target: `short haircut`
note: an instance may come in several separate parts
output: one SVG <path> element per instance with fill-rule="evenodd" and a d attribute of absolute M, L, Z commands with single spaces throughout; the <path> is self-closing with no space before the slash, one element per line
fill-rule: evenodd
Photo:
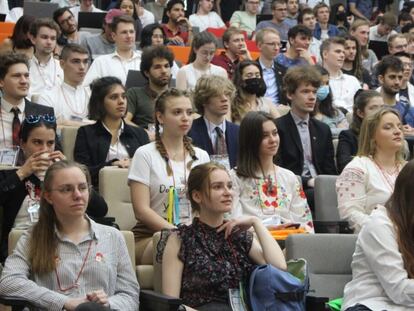
<path fill-rule="evenodd" d="M 285 4 L 286 6 L 287 2 L 286 0 L 273 0 L 271 4 L 271 9 L 273 10 L 277 7 L 275 6 L 279 4 L 281 5 Z"/>
<path fill-rule="evenodd" d="M 366 20 L 358 19 L 357 19 L 351 24 L 350 28 L 350 32 L 355 32 L 358 28 L 362 26 L 366 26 L 370 27 L 370 22 Z"/>
<path fill-rule="evenodd" d="M 394 13 L 388 12 L 383 15 L 378 17 L 378 21 L 382 24 L 387 25 L 392 28 L 395 28 L 397 25 L 397 20 L 395 17 Z"/>
<path fill-rule="evenodd" d="M 208 103 L 209 99 L 215 96 L 226 95 L 230 97 L 230 101 L 231 103 L 235 95 L 236 90 L 232 82 L 228 79 L 221 76 L 213 75 L 205 75 L 198 79 L 194 90 L 193 97 L 193 101 L 198 113 L 202 115 L 204 114 L 204 105 Z"/>
<path fill-rule="evenodd" d="M 49 18 L 37 18 L 32 24 L 30 29 L 30 33 L 33 37 L 37 37 L 37 35 L 41 27 L 46 27 L 48 28 L 56 31 L 57 37 L 60 35 L 60 28 L 58 24 L 53 20 Z"/>
<path fill-rule="evenodd" d="M 116 32 L 117 28 L 119 23 L 129 23 L 133 25 L 135 30 L 135 21 L 131 16 L 127 15 L 118 15 L 120 16 L 116 16 L 113 18 L 113 22 L 110 25 L 111 30 L 112 32 Z"/>
<path fill-rule="evenodd" d="M 148 78 L 145 73 L 149 71 L 153 63 L 153 60 L 156 58 L 166 59 L 171 67 L 173 66 L 174 59 L 174 55 L 168 47 L 162 45 L 160 46 L 149 46 L 143 49 L 143 52 L 141 56 L 140 70 L 144 77 L 148 79 Z"/>
<path fill-rule="evenodd" d="M 302 10 L 300 10 L 297 18 L 298 24 L 303 24 L 303 19 L 304 15 L 311 15 L 315 16 L 314 11 L 310 8 L 307 7 Z"/>
<path fill-rule="evenodd" d="M 75 43 L 67 43 L 63 48 L 60 55 L 60 59 L 65 60 L 67 60 L 69 57 L 71 53 L 76 53 L 89 55 L 89 53 L 87 49 L 80 45 Z"/>
<path fill-rule="evenodd" d="M 397 57 L 393 55 L 388 55 L 383 57 L 381 61 L 375 66 L 375 71 L 378 77 L 380 75 L 384 76 L 388 69 L 396 72 L 402 72 L 404 69 L 402 61 Z"/>
<path fill-rule="evenodd" d="M 318 5 L 317 3 L 313 9 L 314 15 L 317 16 L 318 12 L 319 9 L 324 8 L 328 8 L 329 12 L 330 11 L 330 7 L 325 3 L 323 2 L 319 2 Z"/>
<path fill-rule="evenodd" d="M 170 9 L 172 9 L 174 5 L 179 4 L 180 4 L 184 7 L 185 7 L 184 2 L 183 0 L 171 0 L 167 2 L 166 11 L 168 12 L 172 10 Z"/>
<path fill-rule="evenodd" d="M 342 45 L 345 46 L 346 42 L 345 38 L 335 36 L 337 37 L 332 37 L 324 40 L 321 45 L 320 48 L 320 53 L 322 60 L 323 58 L 323 53 L 324 51 L 328 51 L 331 47 L 331 45 L 336 44 Z"/>
<path fill-rule="evenodd" d="M 410 32 L 411 29 L 414 28 L 414 24 L 412 23 L 405 25 L 401 28 L 401 33 L 405 34 Z"/>
<path fill-rule="evenodd" d="M 399 25 L 401 21 L 409 21 L 413 22 L 413 20 L 411 16 L 408 12 L 403 11 L 398 15 L 398 19 L 397 22 Z"/>
<path fill-rule="evenodd" d="M 10 67 L 16 64 L 23 64 L 27 66 L 28 69 L 29 67 L 29 62 L 25 54 L 13 52 L 7 52 L 3 54 L 0 54 L 0 79 L 3 80 L 7 74 Z"/>
<path fill-rule="evenodd" d="M 301 35 L 303 35 L 310 39 L 312 38 L 312 31 L 304 25 L 299 24 L 289 29 L 288 34 L 288 40 L 296 38 L 296 36 Z"/>
<path fill-rule="evenodd" d="M 238 35 L 242 34 L 243 35 L 244 35 L 243 31 L 241 29 L 234 27 L 231 27 L 227 28 L 225 32 L 224 32 L 222 37 L 223 45 L 230 42 L 232 36 L 237 34 Z"/>
<path fill-rule="evenodd" d="M 405 34 L 398 33 L 396 34 L 390 35 L 387 41 L 388 46 L 390 47 L 395 39 L 399 38 L 402 39 L 407 39 L 405 35 Z"/>
<path fill-rule="evenodd" d="M 69 7 L 63 7 L 54 11 L 53 16 L 53 20 L 59 25 L 58 19 L 66 12 L 69 12 L 73 17 L 73 14 Z"/>
<path fill-rule="evenodd" d="M 402 51 L 400 52 L 396 52 L 398 53 L 393 54 L 393 56 L 398 57 L 406 57 L 410 59 L 412 59 L 411 55 L 409 53 Z"/>
<path fill-rule="evenodd" d="M 314 66 L 307 65 L 305 66 L 295 66 L 290 68 L 285 75 L 283 79 L 284 90 L 286 91 L 286 94 L 293 94 L 301 84 L 311 84 L 314 88 L 319 88 L 321 81 L 321 75 Z"/>
<path fill-rule="evenodd" d="M 263 28 L 258 31 L 257 31 L 255 39 L 257 45 L 263 43 L 264 39 L 264 36 L 268 33 L 272 33 L 280 37 L 280 36 L 279 32 L 275 29 L 271 28 Z"/>

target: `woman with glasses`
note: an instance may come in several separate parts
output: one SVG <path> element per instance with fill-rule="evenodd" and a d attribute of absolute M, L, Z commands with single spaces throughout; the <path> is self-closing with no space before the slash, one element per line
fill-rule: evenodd
<path fill-rule="evenodd" d="M 227 78 L 227 74 L 226 70 L 211 63 L 211 61 L 216 52 L 217 44 L 215 37 L 210 33 L 205 31 L 196 35 L 192 41 L 190 54 L 188 64 L 180 68 L 177 74 L 176 85 L 177 88 L 183 90 L 193 90 L 199 78 L 204 75 L 218 75 Z"/>
<path fill-rule="evenodd" d="M 111 310 L 138 311 L 139 303 L 139 288 L 123 236 L 117 229 L 95 223 L 86 214 L 91 189 L 90 180 L 87 168 L 82 165 L 62 160 L 51 165 L 46 172 L 40 198 L 39 221 L 20 238 L 13 253 L 7 258 L 0 282 L 0 291 L 3 296 L 12 296 L 26 300 L 38 309 L 47 310 L 67 310 L 86 311 Z"/>
<path fill-rule="evenodd" d="M 49 166 L 58 161 L 64 160 L 65 156 L 59 151 L 55 150 L 56 124 L 54 116 L 46 115 L 40 115 L 36 116 L 28 116 L 22 123 L 20 134 L 20 143 L 22 163 L 20 167 L 8 170 L 0 170 L 0 204 L 3 208 L 3 210 L 0 258 L 3 262 L 7 254 L 7 241 L 9 232 L 14 228 L 17 229 L 25 230 L 38 220 L 38 213 L 40 200 L 41 186 L 45 173 Z M 107 206 L 104 200 L 98 194 L 93 193 L 91 197 L 91 201 L 87 211 L 90 216 L 95 217 L 104 217 L 107 211 Z"/>

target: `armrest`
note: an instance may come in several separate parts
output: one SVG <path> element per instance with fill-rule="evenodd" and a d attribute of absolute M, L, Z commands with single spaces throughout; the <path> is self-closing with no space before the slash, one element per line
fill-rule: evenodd
<path fill-rule="evenodd" d="M 307 296 L 306 299 L 306 310 L 319 311 L 326 311 L 331 309 L 326 304 L 329 300 L 329 298 L 325 297 L 319 297 L 311 296 Z"/>
<path fill-rule="evenodd" d="M 347 221 L 324 221 L 314 220 L 313 222 L 316 234 L 317 233 L 335 233 L 352 234 L 353 230 L 349 227 L 349 225 Z"/>
<path fill-rule="evenodd" d="M 0 304 L 7 305 L 5 306 L 20 307 L 29 307 L 34 307 L 30 302 L 24 299 L 19 297 L 7 296 L 0 296 Z"/>
<path fill-rule="evenodd" d="M 178 298 L 172 297 L 150 290 L 140 290 L 140 310 L 151 311 L 176 311 L 181 304 L 182 304 L 182 300 Z"/>

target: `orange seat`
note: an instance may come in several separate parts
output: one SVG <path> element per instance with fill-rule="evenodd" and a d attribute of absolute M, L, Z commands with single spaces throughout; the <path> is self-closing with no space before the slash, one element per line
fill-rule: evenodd
<path fill-rule="evenodd" d="M 191 48 L 187 46 L 172 46 L 172 45 L 167 47 L 173 52 L 175 60 L 180 62 L 184 65 L 188 63 L 188 60 Z"/>
<path fill-rule="evenodd" d="M 10 37 L 12 35 L 5 33 L 0 33 L 0 44 L 3 43 L 3 42 L 5 39 Z"/>
<path fill-rule="evenodd" d="M 11 35 L 13 32 L 15 25 L 15 23 L 9 22 L 0 22 L 0 33 L 5 33 Z"/>

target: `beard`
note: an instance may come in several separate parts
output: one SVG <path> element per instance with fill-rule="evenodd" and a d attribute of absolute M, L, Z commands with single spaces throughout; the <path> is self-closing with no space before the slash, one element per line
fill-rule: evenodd
<path fill-rule="evenodd" d="M 394 91 L 394 90 L 384 85 L 382 87 L 383 92 L 387 95 L 390 96 L 394 96 L 399 93 L 399 89 L 398 91 Z"/>
<path fill-rule="evenodd" d="M 169 80 L 165 80 L 158 78 L 151 77 L 151 79 L 150 77 L 152 83 L 157 86 L 161 87 L 165 87 L 165 86 L 169 85 L 171 78 L 171 74 L 169 78 L 167 79 Z"/>

